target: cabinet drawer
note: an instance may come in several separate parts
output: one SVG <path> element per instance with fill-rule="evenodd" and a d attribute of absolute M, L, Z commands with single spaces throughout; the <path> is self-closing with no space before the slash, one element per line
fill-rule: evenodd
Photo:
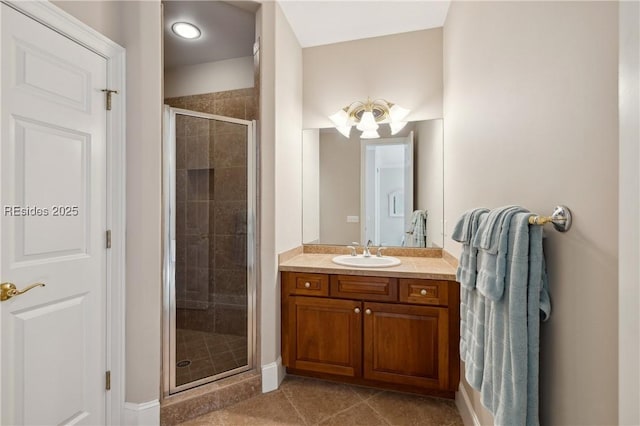
<path fill-rule="evenodd" d="M 399 286 L 399 298 L 400 302 L 419 304 L 437 305 L 444 306 L 448 306 L 448 285 L 447 281 L 422 280 L 418 279 L 400 279 Z"/>
<path fill-rule="evenodd" d="M 397 301 L 397 297 L 398 287 L 396 278 L 378 277 L 367 277 L 343 275 L 330 275 L 331 282 L 330 293 L 332 297 L 378 301 Z"/>
<path fill-rule="evenodd" d="M 329 296 L 329 279 L 327 275 L 323 274 L 293 273 L 288 273 L 287 276 L 289 293 L 293 295 L 304 295 Z"/>

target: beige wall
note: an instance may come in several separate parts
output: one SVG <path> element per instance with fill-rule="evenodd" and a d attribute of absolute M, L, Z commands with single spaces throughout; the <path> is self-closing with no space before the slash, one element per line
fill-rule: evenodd
<path fill-rule="evenodd" d="M 557 203 L 571 207 L 575 220 L 572 228 L 566 235 L 547 228 L 545 246 L 553 309 L 551 319 L 541 326 L 541 424 L 566 425 L 600 425 L 617 423 L 618 383 L 618 288 L 617 283 L 618 141 L 617 120 L 618 12 L 616 2 L 453 2 L 445 24 L 444 42 L 445 211 L 449 231 L 463 211 L 476 206 L 494 207 L 517 203 L 539 213 L 549 214 Z M 472 392 L 473 403 L 484 424 L 492 419 L 481 409 L 477 392 Z M 461 248 L 446 237 L 445 248 L 458 255 Z"/>
<path fill-rule="evenodd" d="M 161 8 L 159 1 L 110 2 L 106 1 L 67 1 L 54 3 L 126 48 L 127 121 L 126 176 L 127 206 L 126 279 L 126 401 L 136 403 L 158 400 L 160 391 L 161 325 L 160 321 L 161 303 L 161 126 L 162 85 Z"/>
<path fill-rule="evenodd" d="M 640 135 L 640 2 L 635 2 L 619 2 L 620 36 L 619 60 L 620 130 L 620 180 L 619 267 L 619 373 L 619 425 L 640 425 L 640 366 L 638 362 L 640 358 L 640 337 L 638 331 L 640 327 L 640 266 L 638 262 L 640 255 L 640 150 L 638 144 Z"/>
<path fill-rule="evenodd" d="M 52 3 L 112 40 L 117 41 L 120 28 L 120 8 L 114 2 L 107 0 L 65 1 L 53 0 Z"/>
<path fill-rule="evenodd" d="M 302 113 L 302 51 L 279 5 L 273 2 L 264 2 L 259 12 L 261 41 L 260 55 L 261 65 L 261 169 L 261 287 L 260 318 L 261 366 L 277 361 L 280 354 L 280 288 L 277 270 L 277 254 L 300 245 L 302 237 L 301 161 Z"/>
<path fill-rule="evenodd" d="M 414 141 L 415 182 L 414 187 L 415 198 L 414 209 L 428 210 L 427 224 L 427 247 L 442 247 L 443 240 L 442 229 L 444 208 L 443 201 L 443 119 L 416 122 Z"/>
<path fill-rule="evenodd" d="M 360 242 L 361 223 L 347 223 L 347 216 L 360 216 L 361 186 L 361 145 L 358 131 L 352 131 L 350 139 L 346 138 L 334 129 L 320 129 L 319 165 L 320 211 L 320 243 L 329 244 L 351 244 L 351 242 Z M 360 217 L 360 222 L 364 219 Z"/>
<path fill-rule="evenodd" d="M 260 243 L 260 274 L 258 290 L 259 310 L 258 324 L 259 338 L 259 365 L 264 366 L 275 361 L 280 343 L 276 339 L 280 329 L 275 326 L 281 310 L 273 308 L 279 305 L 277 271 L 277 254 L 275 250 L 275 114 L 274 106 L 275 100 L 275 2 L 264 2 L 256 15 L 256 35 L 260 34 L 260 104 L 259 129 L 260 175 L 259 179 L 260 189 L 259 213 L 260 217 Z"/>
<path fill-rule="evenodd" d="M 276 6 L 276 77 L 275 81 L 276 141 L 276 250 L 280 252 L 299 246 L 301 242 L 302 222 L 301 210 L 302 206 L 301 164 L 302 158 L 302 120 L 303 98 L 303 69 L 302 50 L 293 31 L 279 5 Z"/>
<path fill-rule="evenodd" d="M 251 56 L 179 67 L 165 70 L 164 79 L 164 97 L 168 98 L 249 88 L 254 87 L 254 56 Z"/>
<path fill-rule="evenodd" d="M 303 128 L 320 128 L 333 126 L 327 117 L 353 101 L 365 101 L 368 96 L 374 99 L 383 98 L 412 110 L 407 120 L 414 121 L 442 117 L 442 28 L 432 29 L 345 42 L 303 49 L 304 77 L 304 105 Z"/>

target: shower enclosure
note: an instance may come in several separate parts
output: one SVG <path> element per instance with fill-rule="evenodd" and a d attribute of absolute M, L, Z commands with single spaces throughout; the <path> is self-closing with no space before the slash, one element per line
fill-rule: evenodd
<path fill-rule="evenodd" d="M 164 106 L 164 171 L 163 175 L 164 219 L 164 328 L 163 347 L 164 393 L 168 395 L 253 368 L 255 344 L 255 231 L 256 169 L 255 122 Z"/>

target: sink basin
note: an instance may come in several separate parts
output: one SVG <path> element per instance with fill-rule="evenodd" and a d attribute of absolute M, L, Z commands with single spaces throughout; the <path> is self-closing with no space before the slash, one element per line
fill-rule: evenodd
<path fill-rule="evenodd" d="M 377 257 L 378 256 L 364 257 L 361 255 L 354 256 L 348 255 L 341 255 L 333 258 L 332 261 L 337 264 L 345 266 L 372 268 L 378 268 L 396 266 L 401 264 L 400 260 L 394 257 L 389 256 Z"/>

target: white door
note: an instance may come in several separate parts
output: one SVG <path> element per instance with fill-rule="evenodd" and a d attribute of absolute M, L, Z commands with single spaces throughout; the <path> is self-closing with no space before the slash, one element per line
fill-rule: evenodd
<path fill-rule="evenodd" d="M 106 260 L 105 237 L 106 211 L 106 117 L 103 89 L 106 83 L 106 59 L 3 4 L 1 10 L 1 92 L 0 206 L 0 281 L 14 283 L 19 290 L 38 282 L 47 284 L 0 302 L 0 423 L 4 425 L 105 424 L 106 308 Z"/>

